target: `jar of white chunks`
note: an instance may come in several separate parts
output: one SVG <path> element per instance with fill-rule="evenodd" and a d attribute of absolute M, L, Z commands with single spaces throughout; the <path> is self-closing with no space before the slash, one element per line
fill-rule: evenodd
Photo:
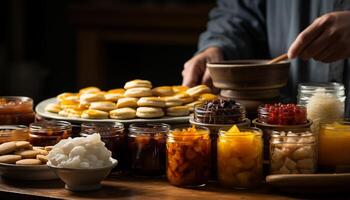
<path fill-rule="evenodd" d="M 315 134 L 308 131 L 294 132 L 274 131 L 270 140 L 270 174 L 310 174 L 316 172 L 317 162 L 317 143 Z"/>

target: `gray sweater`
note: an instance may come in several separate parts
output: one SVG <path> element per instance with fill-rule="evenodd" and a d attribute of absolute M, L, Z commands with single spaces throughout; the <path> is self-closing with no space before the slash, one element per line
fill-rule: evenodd
<path fill-rule="evenodd" d="M 217 6 L 209 13 L 209 20 L 206 31 L 200 35 L 198 48 L 198 52 L 202 51 L 210 46 L 216 46 L 221 47 L 224 51 L 225 59 L 267 58 L 274 57 L 286 52 L 291 44 L 300 32 L 310 24 L 318 17 L 329 12 L 345 10 L 350 10 L 350 0 L 217 0 Z M 345 85 L 348 92 L 350 88 L 350 64 L 349 59 L 339 61 L 331 63 L 324 63 L 313 60 L 305 61 L 298 59 L 294 59 L 291 65 L 289 82 L 286 88 L 282 91 L 284 95 L 288 96 L 295 100 L 297 93 L 297 84 L 304 82 L 338 82 L 346 84 Z M 347 94 L 347 105 L 346 113 L 350 115 L 350 98 Z"/>

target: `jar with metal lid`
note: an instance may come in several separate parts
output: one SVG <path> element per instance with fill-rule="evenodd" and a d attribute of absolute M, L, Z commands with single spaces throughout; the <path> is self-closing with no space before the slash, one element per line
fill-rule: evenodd
<path fill-rule="evenodd" d="M 122 123 L 116 122 L 85 122 L 81 124 L 81 129 L 80 136 L 85 137 L 92 134 L 96 133 L 100 134 L 101 138 L 101 139 L 105 144 L 106 148 L 112 152 L 112 157 L 118 160 L 118 164 L 116 168 L 113 170 L 125 170 L 127 165 L 126 160 L 126 156 L 125 154 L 127 146 L 126 145 L 126 136 L 124 133 L 124 126 Z"/>
<path fill-rule="evenodd" d="M 27 141 L 29 138 L 29 131 L 27 126 L 21 125 L 1 125 L 0 128 L 0 144 L 3 143 L 13 141 Z"/>
<path fill-rule="evenodd" d="M 166 139 L 166 135 L 169 131 L 170 126 L 166 124 L 162 123 L 137 123 L 129 125 L 128 142 L 128 147 L 129 157 L 130 169 L 133 175 L 140 176 L 163 176 L 165 173 L 165 157 Z"/>
<path fill-rule="evenodd" d="M 270 174 L 310 174 L 316 172 L 317 162 L 317 139 L 315 134 L 310 132 L 306 129 L 305 131 L 291 131 L 287 132 L 281 131 L 273 131 L 270 142 Z"/>
<path fill-rule="evenodd" d="M 232 132 L 224 130 L 220 130 L 218 141 L 217 143 L 218 177 L 219 182 L 222 186 L 232 188 L 253 188 L 262 183 L 263 173 L 263 150 L 262 131 L 257 128 L 240 128 L 238 132 Z"/>
<path fill-rule="evenodd" d="M 166 172 L 169 183 L 176 186 L 185 187 L 197 187 L 204 186 L 208 181 L 210 177 L 211 151 L 211 147 L 210 132 L 208 128 L 196 126 L 190 127 L 184 127 L 181 129 L 175 129 L 170 131 L 167 138 L 166 150 L 167 154 L 167 167 Z"/>
<path fill-rule="evenodd" d="M 28 126 L 30 123 L 34 122 L 35 116 L 35 114 L 33 110 L 33 101 L 32 99 L 28 97 L 12 96 L 2 96 L 4 97 L 0 97 L 0 125 L 24 125 Z"/>
<path fill-rule="evenodd" d="M 346 98 L 345 93 L 345 88 L 343 84 L 339 83 L 335 83 L 305 83 L 299 84 L 298 89 L 298 104 L 306 106 L 307 110 L 307 118 L 313 121 L 313 125 L 312 130 L 316 133 L 318 132 L 320 123 L 330 123 L 344 117 L 344 113 L 345 101 Z"/>
<path fill-rule="evenodd" d="M 52 146 L 58 143 L 60 140 L 65 139 L 71 136 L 72 132 L 72 128 L 71 123 L 64 121 L 57 121 L 51 120 L 53 121 L 43 121 L 32 123 L 30 124 L 29 129 L 29 139 L 30 143 L 34 146 Z"/>

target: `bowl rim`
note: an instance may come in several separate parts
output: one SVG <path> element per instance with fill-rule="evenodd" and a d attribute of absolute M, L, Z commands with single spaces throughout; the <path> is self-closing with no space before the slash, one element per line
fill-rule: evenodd
<path fill-rule="evenodd" d="M 260 122 L 258 118 L 255 118 L 252 122 L 252 124 L 256 125 L 261 126 L 272 128 L 303 128 L 310 127 L 313 123 L 313 121 L 309 119 L 307 119 L 307 123 L 303 124 L 291 125 L 276 125 L 264 123 Z"/>
<path fill-rule="evenodd" d="M 108 166 L 100 167 L 102 168 L 64 168 L 51 165 L 50 166 L 47 162 L 47 166 L 53 169 L 58 170 L 75 171 L 81 171 L 88 172 L 102 170 L 106 170 L 114 167 L 118 164 L 118 160 L 111 157 L 110 159 L 112 162 L 112 164 Z"/>
<path fill-rule="evenodd" d="M 209 67 L 217 68 L 224 67 L 230 67 L 234 68 L 245 67 L 267 66 L 282 66 L 289 67 L 289 65 L 284 65 L 292 63 L 288 60 L 286 61 L 282 61 L 278 63 L 270 64 L 268 64 L 266 63 L 271 60 L 267 59 L 241 59 L 239 60 L 228 60 L 217 62 L 209 62 L 206 64 L 208 68 Z M 242 64 L 242 62 L 255 62 L 257 63 L 247 64 Z"/>

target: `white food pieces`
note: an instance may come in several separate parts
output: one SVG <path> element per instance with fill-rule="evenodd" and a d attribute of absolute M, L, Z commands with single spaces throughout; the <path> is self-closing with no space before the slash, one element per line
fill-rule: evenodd
<path fill-rule="evenodd" d="M 309 132 L 296 133 L 290 132 L 286 133 L 282 131 L 277 135 L 275 134 L 271 140 L 270 149 L 271 149 L 270 156 L 270 160 L 271 164 L 270 169 L 272 174 L 289 174 L 310 173 L 314 173 L 316 169 L 316 142 L 315 135 Z"/>
<path fill-rule="evenodd" d="M 56 166 L 63 168 L 86 169 L 99 168 L 111 165 L 111 152 L 106 148 L 104 143 L 102 142 L 99 134 L 95 133 L 86 137 L 78 137 L 74 139 L 70 138 L 62 140 L 57 144 L 53 148 L 48 155 L 48 165 Z"/>

